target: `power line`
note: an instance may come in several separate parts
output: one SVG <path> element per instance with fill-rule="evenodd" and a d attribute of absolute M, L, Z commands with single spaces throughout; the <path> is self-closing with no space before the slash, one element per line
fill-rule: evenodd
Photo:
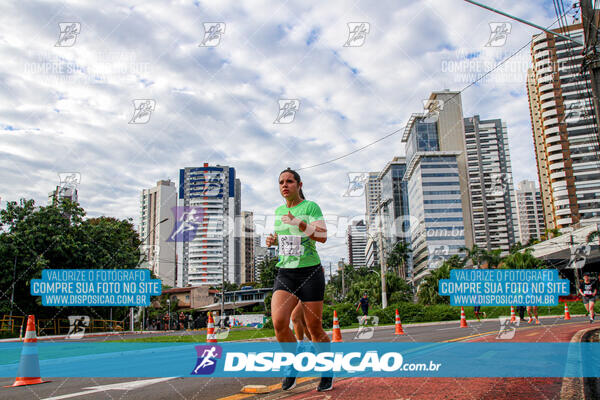
<path fill-rule="evenodd" d="M 297 170 L 304 170 L 331 163 L 347 157 L 363 150 L 389 137 L 394 135 L 403 130 L 404 130 L 405 126 L 392 132 L 366 145 L 351 152 L 327 161 L 316 164 L 310 166 L 298 168 Z M 463 88 L 448 100 L 449 101 L 453 99 L 469 88 L 476 84 L 483 79 L 488 75 L 497 69 L 509 60 L 531 44 L 533 40 L 533 37 L 531 40 L 509 56 L 496 65 L 491 69 L 481 76 Z M 561 16 L 545 29 L 550 28 L 560 20 Z"/>

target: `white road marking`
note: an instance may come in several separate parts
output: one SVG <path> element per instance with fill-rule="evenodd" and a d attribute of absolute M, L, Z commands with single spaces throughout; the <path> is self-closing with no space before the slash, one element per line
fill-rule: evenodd
<path fill-rule="evenodd" d="M 99 392 L 110 390 L 126 390 L 124 391 L 134 390 L 139 388 L 157 383 L 163 382 L 168 380 L 175 379 L 172 377 L 167 377 L 165 378 L 158 378 L 152 379 L 123 382 L 112 384 L 82 388 L 85 391 L 56 396 L 47 398 L 42 400 L 60 400 L 75 397 L 82 396 L 94 393 Z"/>

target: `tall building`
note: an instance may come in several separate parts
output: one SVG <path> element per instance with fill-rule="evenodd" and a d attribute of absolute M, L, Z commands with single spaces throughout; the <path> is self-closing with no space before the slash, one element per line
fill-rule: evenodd
<path fill-rule="evenodd" d="M 366 226 L 363 220 L 355 221 L 347 227 L 347 240 L 349 264 L 354 266 L 356 268 L 366 266 L 365 255 L 367 236 L 367 231 Z"/>
<path fill-rule="evenodd" d="M 467 179 L 467 165 L 462 106 L 460 92 L 445 91 L 432 93 L 426 105 L 429 113 L 413 114 L 405 129 L 402 141 L 406 143 L 406 152 L 407 168 L 403 178 L 408 184 L 409 209 L 411 222 L 411 243 L 413 266 L 409 279 L 416 287 L 428 273 L 430 269 L 439 267 L 442 261 L 453 255 L 459 254 L 462 247 L 471 247 L 473 243 L 470 196 Z"/>
<path fill-rule="evenodd" d="M 587 71 L 582 73 L 581 66 L 583 62 L 583 46 L 568 40 L 544 32 L 533 37 L 531 48 L 533 68 L 528 72 L 527 83 L 528 94 L 543 210 L 547 229 L 560 229 L 584 222 L 600 221 L 600 162 L 598 140 L 598 124 L 594 116 L 590 78 Z M 583 41 L 583 30 L 581 22 L 556 31 L 568 35 L 576 40 Z"/>
<path fill-rule="evenodd" d="M 518 222 L 512 176 L 512 171 L 506 125 L 500 119 L 482 120 L 476 115 L 464 119 L 469 184 L 473 217 L 474 244 L 481 248 L 489 251 L 501 249 L 503 255 L 508 255 L 511 246 L 515 244 L 517 240 L 515 234 L 518 234 Z"/>
<path fill-rule="evenodd" d="M 78 191 L 76 187 L 72 186 L 56 186 L 56 189 L 48 193 L 48 205 L 54 205 L 59 204 L 62 199 L 68 199 L 73 202 L 78 202 Z"/>
<path fill-rule="evenodd" d="M 224 281 L 237 284 L 241 283 L 241 204 L 240 181 L 235 176 L 235 168 L 218 165 L 214 167 L 205 162 L 202 167 L 188 167 L 180 170 L 179 200 L 180 210 L 177 220 L 181 227 L 194 218 L 192 229 L 178 236 L 178 253 L 181 254 L 182 266 L 178 282 L 182 282 L 182 286 L 213 285 L 219 285 Z"/>
<path fill-rule="evenodd" d="M 241 253 L 242 257 L 241 262 L 241 278 L 243 283 L 255 282 L 256 273 L 255 268 L 254 250 L 255 244 L 253 213 L 248 211 L 242 211 L 242 225 L 241 229 L 242 235 L 241 246 L 242 248 Z"/>
<path fill-rule="evenodd" d="M 366 216 L 367 218 L 367 226 L 371 227 L 375 219 L 377 208 L 378 207 L 381 193 L 381 184 L 378 178 L 380 172 L 368 172 L 368 179 L 365 185 Z"/>
<path fill-rule="evenodd" d="M 379 264 L 378 246 L 375 237 L 379 231 L 379 216 L 378 210 L 381 191 L 381 184 L 378 178 L 380 172 L 369 172 L 367 181 L 365 185 L 366 227 L 367 225 L 367 243 L 365 251 L 365 261 L 367 266 L 371 267 Z"/>
<path fill-rule="evenodd" d="M 404 241 L 408 246 L 410 243 L 410 223 L 408 193 L 408 189 L 407 182 L 402 180 L 406 170 L 406 157 L 394 157 L 383 169 L 378 175 L 381 191 L 379 204 L 377 210 L 381 217 L 381 225 L 383 237 L 381 242 L 384 259 L 388 257 L 393 248 L 398 241 Z M 408 270 L 402 272 L 404 279 Z M 412 265 L 409 258 L 409 270 Z"/>
<path fill-rule="evenodd" d="M 142 255 L 144 260 L 141 266 L 148 268 L 166 285 L 173 287 L 177 286 L 176 275 L 176 249 L 175 242 L 168 240 L 175 224 L 175 213 L 177 202 L 177 194 L 175 183 L 168 180 L 159 180 L 155 187 L 143 190 L 141 196 L 141 204 L 140 235 Z"/>
<path fill-rule="evenodd" d="M 525 244 L 534 239 L 539 239 L 545 232 L 544 223 L 543 209 L 540 191 L 536 187 L 533 181 L 524 180 L 519 183 L 516 192 L 518 222 L 519 228 L 519 236 L 521 243 Z"/>

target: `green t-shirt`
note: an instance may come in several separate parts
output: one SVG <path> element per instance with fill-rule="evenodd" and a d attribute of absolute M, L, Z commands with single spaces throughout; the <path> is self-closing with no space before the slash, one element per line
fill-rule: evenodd
<path fill-rule="evenodd" d="M 275 232 L 278 236 L 279 250 L 279 261 L 276 266 L 282 268 L 298 268 L 312 266 L 320 264 L 320 259 L 316 250 L 315 241 L 311 239 L 297 226 L 282 223 L 281 218 L 289 212 L 296 218 L 300 219 L 309 224 L 315 221 L 323 220 L 323 216 L 320 207 L 314 202 L 308 200 L 304 200 L 294 207 L 288 208 L 285 204 L 277 208 L 275 212 Z"/>

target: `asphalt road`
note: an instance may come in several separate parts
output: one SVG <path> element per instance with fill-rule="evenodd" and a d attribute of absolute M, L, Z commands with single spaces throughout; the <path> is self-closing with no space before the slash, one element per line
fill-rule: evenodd
<path fill-rule="evenodd" d="M 118 399 L 122 400 L 129 399 L 151 400 L 158 399 L 218 399 L 238 394 L 244 385 L 252 384 L 273 385 L 280 383 L 280 378 L 141 378 L 56 378 L 42 377 L 53 381 L 45 384 L 14 388 L 0 388 L 0 399 L 33 399 L 37 400 L 84 399 Z M 404 326 L 405 336 L 394 335 L 394 326 L 376 327 L 371 338 L 356 338 L 356 332 L 343 332 L 344 342 L 362 340 L 392 342 L 438 342 L 468 339 L 493 335 L 500 330 L 499 320 L 485 320 L 481 322 L 469 322 L 469 328 L 459 328 L 459 322 L 412 325 Z M 584 317 L 575 317 L 570 321 L 555 317 L 541 319 L 541 324 L 551 332 L 554 326 L 585 321 Z M 0 378 L 0 385 L 11 385 L 14 379 Z M 520 330 L 527 329 L 533 326 L 525 323 L 516 329 Z M 315 382 L 308 382 L 304 385 L 311 385 Z M 268 397 L 278 397 L 276 393 Z"/>

